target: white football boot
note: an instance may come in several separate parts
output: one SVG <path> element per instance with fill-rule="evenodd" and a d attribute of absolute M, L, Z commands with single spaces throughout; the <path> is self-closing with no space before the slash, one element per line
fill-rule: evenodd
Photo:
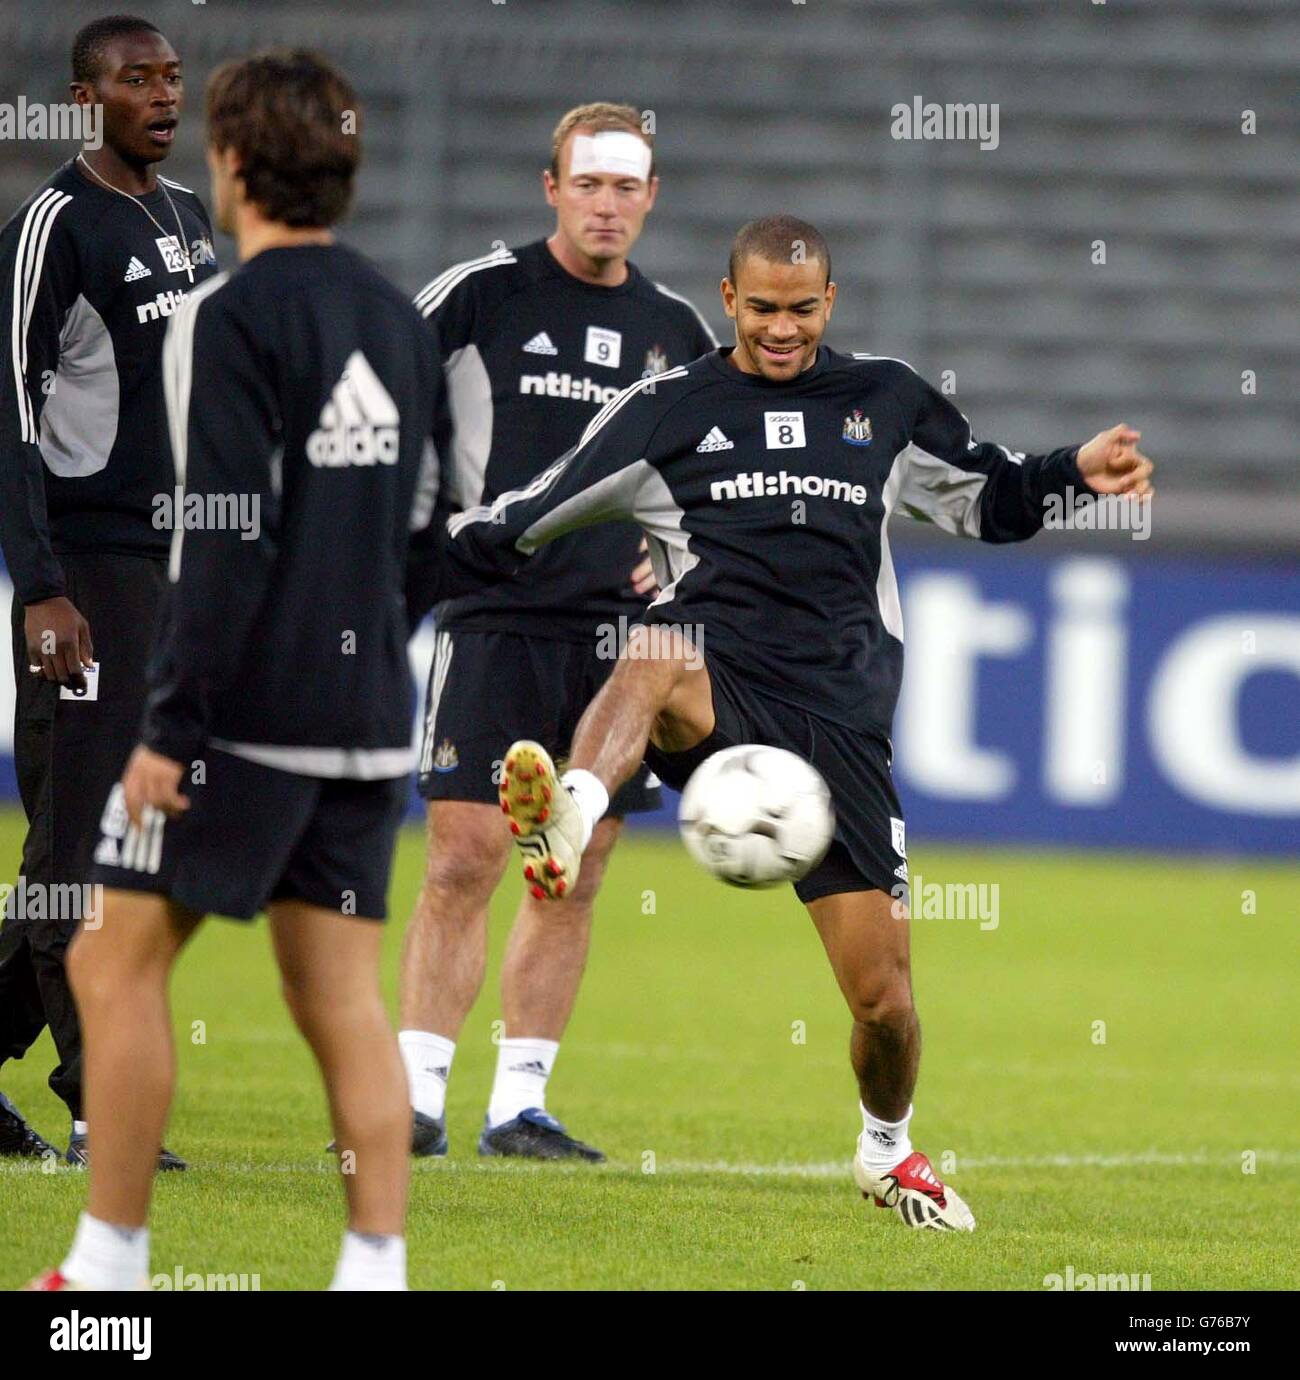
<path fill-rule="evenodd" d="M 907 1226 L 920 1229 L 975 1231 L 976 1222 L 972 1212 L 954 1190 L 939 1180 L 926 1156 L 916 1150 L 892 1169 L 880 1170 L 863 1164 L 861 1138 L 853 1165 L 854 1178 L 864 1197 L 873 1199 L 878 1207 L 894 1209 Z"/>
<path fill-rule="evenodd" d="M 502 811 L 508 816 L 517 849 L 525 862 L 524 875 L 534 898 L 562 899 L 575 885 L 580 871 L 584 828 L 581 812 L 570 793 L 561 785 L 553 760 L 541 745 L 530 740 L 517 740 L 507 752 L 499 794 Z"/>

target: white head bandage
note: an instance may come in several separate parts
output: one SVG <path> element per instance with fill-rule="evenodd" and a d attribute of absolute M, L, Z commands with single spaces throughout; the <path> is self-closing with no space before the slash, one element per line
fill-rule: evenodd
<path fill-rule="evenodd" d="M 594 173 L 605 173 L 648 181 L 652 155 L 650 147 L 637 135 L 627 130 L 609 130 L 592 135 L 576 134 L 572 142 L 570 176 Z"/>

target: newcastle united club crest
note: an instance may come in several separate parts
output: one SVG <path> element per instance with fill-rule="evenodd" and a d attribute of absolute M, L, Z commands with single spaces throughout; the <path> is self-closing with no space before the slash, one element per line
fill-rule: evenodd
<path fill-rule="evenodd" d="M 845 417 L 842 438 L 848 444 L 859 446 L 869 445 L 873 439 L 870 419 L 864 415 L 860 409 L 855 409 L 850 417 Z"/>
<path fill-rule="evenodd" d="M 642 377 L 652 377 L 662 373 L 668 369 L 669 363 L 666 354 L 657 343 L 646 352 L 645 363 Z"/>

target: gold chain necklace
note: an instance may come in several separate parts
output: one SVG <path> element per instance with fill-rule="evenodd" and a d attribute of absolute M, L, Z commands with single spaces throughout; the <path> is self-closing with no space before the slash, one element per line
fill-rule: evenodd
<path fill-rule="evenodd" d="M 116 187 L 95 171 L 82 154 L 78 153 L 77 159 L 91 176 L 109 190 L 131 201 L 143 212 L 159 231 L 164 239 L 172 238 L 163 226 L 137 197 Z M 190 256 L 185 239 L 185 235 L 179 214 L 163 180 L 159 177 L 159 185 L 172 212 L 177 228 L 176 242 L 183 259 L 188 281 L 193 284 L 193 269 Z"/>

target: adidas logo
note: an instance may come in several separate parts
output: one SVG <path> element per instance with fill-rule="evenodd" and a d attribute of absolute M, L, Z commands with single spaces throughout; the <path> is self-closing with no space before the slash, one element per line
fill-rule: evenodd
<path fill-rule="evenodd" d="M 547 1071 L 544 1063 L 538 1059 L 510 1066 L 508 1071 L 514 1073 L 527 1073 L 539 1076 L 545 1076 Z"/>
<path fill-rule="evenodd" d="M 133 256 L 128 265 L 123 281 L 129 283 L 152 275 L 150 269 L 141 262 L 138 258 Z"/>
<path fill-rule="evenodd" d="M 558 354 L 558 349 L 553 345 L 546 331 L 541 331 L 524 344 L 522 348 L 524 352 L 542 355 L 554 356 Z"/>
<path fill-rule="evenodd" d="M 306 445 L 307 458 L 316 467 L 368 466 L 377 463 L 392 465 L 398 461 L 400 412 L 362 352 L 358 349 L 348 358 L 343 372 L 321 412 L 318 429 L 311 434 Z"/>
<path fill-rule="evenodd" d="M 145 806 L 140 826 L 130 823 L 125 804 L 125 793 L 120 782 L 111 791 L 100 821 L 101 836 L 93 854 L 94 861 L 102 865 L 153 875 L 159 872 L 162 858 L 163 832 L 167 817 L 160 810 Z"/>
<path fill-rule="evenodd" d="M 734 448 L 734 443 L 725 436 L 718 426 L 714 426 L 696 448 L 697 453 L 706 453 L 726 450 Z"/>

